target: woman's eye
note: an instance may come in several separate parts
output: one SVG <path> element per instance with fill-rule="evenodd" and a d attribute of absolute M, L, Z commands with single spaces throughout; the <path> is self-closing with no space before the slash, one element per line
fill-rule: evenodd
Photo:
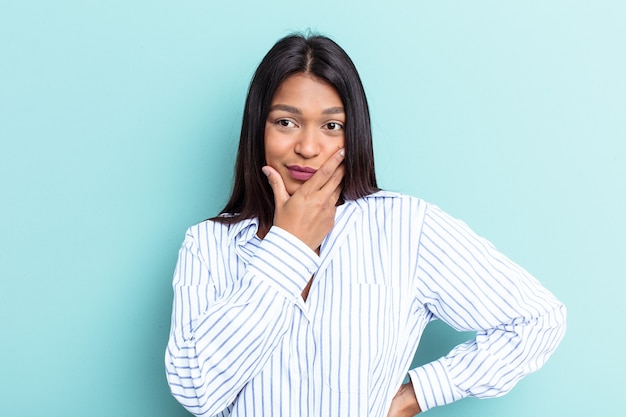
<path fill-rule="evenodd" d="M 326 128 L 329 130 L 334 131 L 338 131 L 344 128 L 343 127 L 340 123 L 332 122 L 330 122 L 326 124 Z"/>
<path fill-rule="evenodd" d="M 295 125 L 292 121 L 285 119 L 280 119 L 276 121 L 276 124 L 280 126 L 281 127 L 294 127 Z"/>

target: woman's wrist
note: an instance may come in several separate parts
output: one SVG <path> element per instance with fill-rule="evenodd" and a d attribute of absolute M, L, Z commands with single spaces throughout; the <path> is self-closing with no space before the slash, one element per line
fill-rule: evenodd
<path fill-rule="evenodd" d="M 417 400 L 412 383 L 413 382 L 408 382 L 408 383 L 401 385 L 392 402 L 392 406 L 388 417 L 412 417 L 421 412 L 421 408 Z"/>

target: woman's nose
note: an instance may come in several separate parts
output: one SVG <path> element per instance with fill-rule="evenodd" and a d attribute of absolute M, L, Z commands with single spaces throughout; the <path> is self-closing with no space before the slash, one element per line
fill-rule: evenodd
<path fill-rule="evenodd" d="M 312 129 L 302 129 L 302 130 L 295 145 L 295 152 L 300 155 L 304 158 L 310 158 L 314 157 L 318 155 L 320 151 L 320 144 L 316 134 Z"/>

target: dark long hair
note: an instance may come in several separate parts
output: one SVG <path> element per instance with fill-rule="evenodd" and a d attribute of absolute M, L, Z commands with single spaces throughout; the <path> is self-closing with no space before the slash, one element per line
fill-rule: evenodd
<path fill-rule="evenodd" d="M 299 73 L 310 74 L 327 82 L 335 88 L 341 98 L 346 113 L 344 174 L 342 197 L 347 200 L 360 198 L 379 190 L 376 182 L 369 110 L 364 89 L 357 71 L 352 61 L 343 49 L 329 38 L 322 36 L 305 36 L 297 34 L 288 36 L 278 41 L 265 56 L 255 72 L 250 85 L 244 109 L 242 126 L 236 163 L 233 189 L 229 200 L 219 216 L 211 219 L 223 223 L 234 223 L 244 219 L 258 217 L 260 230 L 268 230 L 273 222 L 275 204 L 272 190 L 261 169 L 265 164 L 264 134 L 266 121 L 274 94 L 278 88 L 289 76 Z"/>

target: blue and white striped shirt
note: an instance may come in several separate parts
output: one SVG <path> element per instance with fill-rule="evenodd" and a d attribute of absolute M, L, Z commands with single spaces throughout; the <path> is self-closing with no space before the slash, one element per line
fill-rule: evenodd
<path fill-rule="evenodd" d="M 469 396 L 483 398 L 499 396 L 510 390 L 521 377 L 540 368 L 557 346 L 565 331 L 565 307 L 534 278 L 469 229 L 466 225 L 420 199 L 389 192 L 380 192 L 338 206 L 334 227 L 322 244 L 319 256 L 291 234 L 274 226 L 262 241 L 256 235 L 258 222 L 252 218 L 229 226 L 208 220 L 189 229 L 180 252 L 174 276 L 174 299 L 171 334 L 166 353 L 166 374 L 173 394 L 191 413 L 201 416 L 386 416 L 393 398 L 408 371 L 422 411 Z M 456 347 L 446 357 L 412 370 L 408 370 L 426 324 L 437 317 L 459 331 L 476 331 L 476 338 Z M 315 275 L 306 303 L 300 296 L 311 276 Z"/>

